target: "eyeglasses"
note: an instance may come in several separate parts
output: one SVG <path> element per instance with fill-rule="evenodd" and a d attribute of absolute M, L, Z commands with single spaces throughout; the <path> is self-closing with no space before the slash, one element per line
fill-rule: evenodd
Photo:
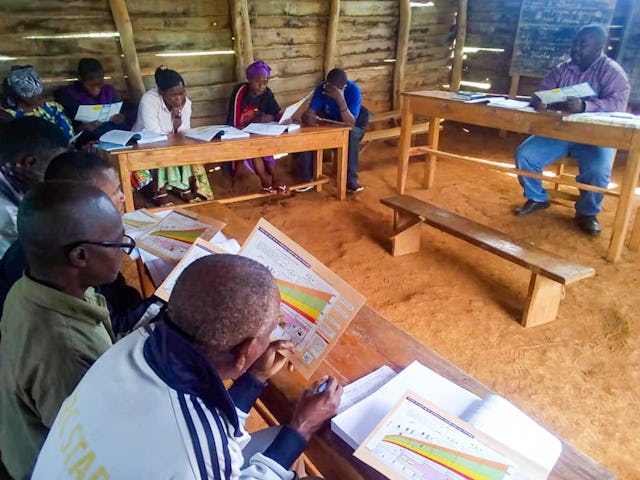
<path fill-rule="evenodd" d="M 74 242 L 63 246 L 62 248 L 69 251 L 78 246 L 84 244 L 95 245 L 104 247 L 109 248 L 120 248 L 125 254 L 129 255 L 133 250 L 136 246 L 136 242 L 133 238 L 126 234 L 123 235 L 123 240 L 129 240 L 126 242 L 113 242 L 107 241 L 103 242 L 87 241 L 83 240 Z"/>

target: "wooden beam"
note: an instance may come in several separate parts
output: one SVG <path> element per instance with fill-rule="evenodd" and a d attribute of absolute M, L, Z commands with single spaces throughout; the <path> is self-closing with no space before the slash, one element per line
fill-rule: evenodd
<path fill-rule="evenodd" d="M 451 74 L 450 89 L 452 91 L 458 91 L 462 77 L 463 59 L 463 51 L 465 44 L 467 25 L 467 8 L 468 4 L 467 0 L 458 0 L 458 8 L 456 24 L 456 35 L 452 70 Z"/>
<path fill-rule="evenodd" d="M 323 69 L 325 78 L 329 71 L 335 68 L 335 57 L 340 10 L 340 0 L 331 0 L 330 10 L 327 27 L 325 46 Z"/>
<path fill-rule="evenodd" d="M 400 95 L 403 85 L 402 86 L 407 57 L 411 22 L 411 13 L 410 0 L 400 0 L 400 12 L 398 33 L 396 49 L 396 60 L 394 69 L 393 92 L 393 109 L 400 109 Z"/>
<path fill-rule="evenodd" d="M 236 80 L 239 82 L 245 80 L 245 68 L 254 61 L 253 47 L 251 35 L 251 28 L 247 0 L 230 0 L 231 23 L 234 43 L 234 48 L 236 55 Z"/>
<path fill-rule="evenodd" d="M 128 88 L 130 96 L 130 100 L 137 103 L 145 91 L 145 87 L 142 78 L 134 39 L 133 30 L 126 3 L 126 0 L 109 0 L 110 9 L 118 32 L 122 53 L 124 55 L 123 64 L 127 80 Z"/>

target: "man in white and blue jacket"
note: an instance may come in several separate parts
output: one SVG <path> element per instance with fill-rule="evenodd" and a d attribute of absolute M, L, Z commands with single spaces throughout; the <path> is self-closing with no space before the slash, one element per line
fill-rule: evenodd
<path fill-rule="evenodd" d="M 342 389 L 334 377 L 319 379 L 303 394 L 288 425 L 283 426 L 267 444 L 259 446 L 243 428 L 250 409 L 266 385 L 266 381 L 287 362 L 280 352 L 291 347 L 290 342 L 280 341 L 270 342 L 270 334 L 277 324 L 280 298 L 274 278 L 266 268 L 252 260 L 234 255 L 212 255 L 195 261 L 181 275 L 172 293 L 167 310 L 149 327 L 135 331 L 113 346 L 97 361 L 63 405 L 41 452 L 32 478 L 49 480 L 82 478 L 95 480 L 116 479 L 229 479 L 292 480 L 296 475 L 288 469 L 304 449 L 311 435 L 336 412 Z M 223 380 L 234 379 L 232 388 L 225 388 Z M 327 380 L 326 390 L 317 387 Z"/>

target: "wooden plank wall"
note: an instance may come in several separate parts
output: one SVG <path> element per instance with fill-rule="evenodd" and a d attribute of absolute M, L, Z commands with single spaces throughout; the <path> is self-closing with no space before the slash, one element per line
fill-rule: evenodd
<path fill-rule="evenodd" d="M 329 10 L 329 2 L 316 0 L 273 0 L 269 1 L 259 0 L 248 0 L 255 60 L 262 59 L 272 67 L 272 74 L 269 84 L 282 108 L 301 98 L 313 89 L 323 76 L 322 70 L 324 50 L 324 41 Z"/>
<path fill-rule="evenodd" d="M 188 86 L 188 94 L 194 103 L 193 125 L 224 122 L 229 94 L 234 85 L 244 78 L 236 79 L 234 54 L 163 57 L 158 54 L 233 49 L 233 37 L 228 0 L 127 0 L 142 77 L 146 88 L 154 87 L 153 72 L 163 63 L 183 74 Z M 103 32 L 117 32 L 107 0 L 34 0 L 26 2 L 0 0 L 0 75 L 4 77 L 12 64 L 33 64 L 46 82 L 46 94 L 51 95 L 53 89 L 74 79 L 78 59 L 86 55 L 97 58 L 105 65 L 106 74 L 126 99 L 127 93 L 122 64 L 122 54 L 118 38 L 82 38 L 26 39 L 32 35 L 54 35 Z M 273 69 L 270 85 L 281 105 L 285 106 L 306 94 L 322 79 L 324 50 L 330 2 L 323 0 L 248 0 L 254 57 L 268 62 Z M 399 16 L 399 0 L 341 0 L 337 35 L 336 66 L 346 69 L 351 79 L 359 82 L 365 97 L 365 104 L 375 111 L 391 110 L 393 77 Z M 434 7 L 412 8 L 412 20 L 404 88 L 411 89 L 442 86 L 449 82 L 454 17 L 457 2 L 436 0 Z"/>
<path fill-rule="evenodd" d="M 228 1 L 198 0 L 180 1 L 172 0 L 126 0 L 133 27 L 135 41 L 144 82 L 147 89 L 155 86 L 153 75 L 159 65 L 164 64 L 182 74 L 188 86 L 188 95 L 193 103 L 192 125 L 224 123 L 228 99 L 235 82 L 235 58 L 233 54 L 172 57 L 158 57 L 160 53 L 180 52 L 184 53 L 220 50 L 233 50 L 233 44 Z"/>
<path fill-rule="evenodd" d="M 466 47 L 502 49 L 502 52 L 488 51 L 479 51 L 475 53 L 466 53 L 463 70 L 463 81 L 491 83 L 491 87 L 489 91 L 499 93 L 508 93 L 510 84 L 509 69 L 514 41 L 520 12 L 521 0 L 468 0 L 468 27 L 466 41 Z"/>
<path fill-rule="evenodd" d="M 457 10 L 457 2 L 450 0 L 433 0 L 434 7 L 412 8 L 412 18 L 409 42 L 408 61 L 405 69 L 404 90 L 410 90 L 434 88 L 449 84 L 452 59 L 452 47 L 455 36 L 455 14 Z"/>
<path fill-rule="evenodd" d="M 57 36 L 74 33 L 117 32 L 107 0 L 48 0 L 30 1 L 0 0 L 0 66 L 0 76 L 4 79 L 10 70 L 11 65 L 18 64 L 22 65 L 31 64 L 38 70 L 45 84 L 45 94 L 51 95 L 54 89 L 76 77 L 78 59 L 84 56 L 99 58 L 103 64 L 106 75 L 122 94 L 126 88 L 122 67 L 120 46 L 118 38 L 62 38 L 30 39 L 25 37 L 37 35 Z"/>

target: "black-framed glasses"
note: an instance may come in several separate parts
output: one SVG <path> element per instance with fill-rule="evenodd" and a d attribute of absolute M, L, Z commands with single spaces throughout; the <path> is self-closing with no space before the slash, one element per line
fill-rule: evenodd
<path fill-rule="evenodd" d="M 74 242 L 61 247 L 69 251 L 78 246 L 84 244 L 95 245 L 104 247 L 109 248 L 120 248 L 125 254 L 129 255 L 133 250 L 136 246 L 136 241 L 130 236 L 124 233 L 123 240 L 129 240 L 126 242 L 109 242 L 111 241 L 100 242 L 83 240 Z"/>

